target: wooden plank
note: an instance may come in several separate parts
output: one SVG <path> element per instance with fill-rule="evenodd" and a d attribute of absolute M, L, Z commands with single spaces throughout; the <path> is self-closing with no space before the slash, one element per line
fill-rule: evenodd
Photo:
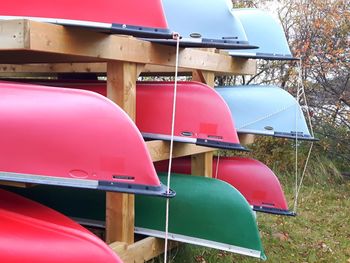
<path fill-rule="evenodd" d="M 4 181 L 0 181 L 0 185 L 7 186 L 17 187 L 20 188 L 27 188 L 35 186 L 36 184 L 27 183 L 17 182 Z"/>
<path fill-rule="evenodd" d="M 164 240 L 152 237 L 148 237 L 131 245 L 125 244 L 127 243 L 117 242 L 110 244 L 111 249 L 116 252 L 123 261 L 125 263 L 142 263 L 151 259 L 164 253 Z M 176 242 L 170 241 L 168 246 L 170 250 L 179 244 Z"/>
<path fill-rule="evenodd" d="M 21 64 L 0 64 L 0 77 L 12 76 L 16 76 L 15 74 L 29 73 L 33 74 L 34 73 L 41 74 L 45 73 L 49 74 L 64 73 L 97 73 L 102 74 L 106 73 L 107 69 L 105 62 L 88 62 L 84 63 L 51 63 Z M 144 66 L 141 72 L 143 76 L 174 76 L 174 67 L 169 66 L 153 65 L 148 64 Z M 179 68 L 178 72 L 180 76 L 193 76 L 193 69 L 183 68 Z M 226 73 L 214 72 L 215 76 L 226 75 L 234 75 L 235 73 Z M 245 72 L 237 72 L 235 74 L 245 75 Z M 198 79 L 195 80 L 199 81 Z"/>
<path fill-rule="evenodd" d="M 23 42 L 19 42 L 15 39 L 11 39 L 11 33 L 6 30 L 0 31 L 0 39 L 6 38 L 9 41 L 0 41 L 0 60 L 3 63 L 21 63 L 32 62 L 36 63 L 55 62 L 55 59 L 62 63 L 65 58 L 67 62 L 94 62 L 112 60 L 116 60 L 146 64 L 150 64 L 170 66 L 175 66 L 175 47 L 156 44 L 134 38 L 111 35 L 76 28 L 25 20 L 13 20 L 11 21 L 0 21 L 0 28 L 10 27 L 14 27 L 19 34 L 24 35 Z M 255 74 L 256 70 L 256 62 L 244 59 L 233 58 L 227 55 L 218 53 L 188 48 L 181 48 L 179 55 L 179 67 L 221 72 L 234 73 L 244 73 Z M 16 53 L 6 53 L 5 51 L 16 51 Z M 18 23 L 23 23 L 19 27 Z"/>
<path fill-rule="evenodd" d="M 106 195 L 106 242 L 109 243 L 116 241 L 121 241 L 131 245 L 134 241 L 134 195 L 130 194 L 114 193 L 108 192 Z M 134 121 L 136 114 L 136 82 L 138 75 L 138 66 L 136 63 L 120 62 L 107 62 L 107 96 L 125 110 L 125 111 Z"/>
<path fill-rule="evenodd" d="M 209 86 L 214 87 L 215 85 L 215 75 L 213 72 L 198 70 L 194 70 L 192 73 L 192 80 L 195 81 L 201 82 L 206 84 Z"/>
<path fill-rule="evenodd" d="M 170 146 L 170 142 L 169 142 L 157 140 L 153 141 L 150 141 L 146 142 L 146 144 L 150 153 L 151 157 L 154 162 L 157 161 L 165 160 L 169 159 Z M 213 148 L 206 147 L 194 145 L 195 144 L 188 144 L 184 143 L 174 142 L 173 157 L 174 158 L 185 156 L 189 156 L 189 155 L 201 153 L 213 151 Z"/>
<path fill-rule="evenodd" d="M 240 143 L 243 145 L 246 145 L 254 143 L 256 136 L 253 134 L 238 134 Z"/>
<path fill-rule="evenodd" d="M 209 152 L 193 155 L 191 157 L 191 174 L 194 175 L 202 176 L 207 177 L 212 177 L 212 165 L 213 155 L 213 151 Z"/>

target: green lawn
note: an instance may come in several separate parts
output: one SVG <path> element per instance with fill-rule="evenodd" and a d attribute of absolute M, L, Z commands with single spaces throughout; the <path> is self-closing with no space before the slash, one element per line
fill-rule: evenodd
<path fill-rule="evenodd" d="M 303 187 L 300 196 L 298 210 L 298 215 L 295 217 L 283 217 L 259 213 L 257 218 L 266 254 L 268 258 L 267 262 L 329 262 L 350 263 L 350 180 L 343 180 L 343 182 L 315 183 L 308 184 Z M 252 258 L 239 256 L 224 252 L 190 245 L 183 245 L 171 251 L 171 262 L 175 263 L 198 262 L 202 263 L 219 262 L 262 262 Z M 293 198 L 293 194 L 292 185 L 290 182 L 284 186 L 287 198 L 292 204 Z M 153 262 L 163 262 L 161 258 Z"/>

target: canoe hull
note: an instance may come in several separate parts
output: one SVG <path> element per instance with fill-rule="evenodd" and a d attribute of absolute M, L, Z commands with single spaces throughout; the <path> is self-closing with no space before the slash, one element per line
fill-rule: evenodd
<path fill-rule="evenodd" d="M 246 200 L 237 190 L 228 184 L 219 180 L 187 175 L 178 175 L 172 174 L 171 187 L 177 191 L 177 196 L 170 201 L 170 218 L 169 223 L 170 239 L 188 243 L 195 244 L 261 258 L 265 258 L 253 212 Z M 85 189 L 78 189 L 74 192 L 70 189 L 51 186 L 39 186 L 29 189 L 11 189 L 11 190 L 41 202 L 86 224 L 104 227 L 105 217 L 105 196 L 102 192 Z M 136 233 L 164 238 L 165 208 L 165 202 L 160 202 L 155 198 L 141 197 L 135 196 L 135 229 Z M 161 174 L 161 180 L 165 182 L 165 176 Z"/>
<path fill-rule="evenodd" d="M 231 50 L 229 55 L 240 57 L 271 60 L 295 60 L 290 50 L 282 25 L 270 14 L 261 10 L 253 8 L 245 8 L 239 9 L 232 9 L 232 12 L 241 23 L 247 36 L 247 38 L 250 44 L 258 46 L 260 48 L 249 51 L 245 50 Z M 267 27 L 270 30 L 266 30 Z"/>
<path fill-rule="evenodd" d="M 215 90 L 221 95 L 228 105 L 234 119 L 238 133 L 246 133 L 283 138 L 303 140 L 316 140 L 310 133 L 301 107 L 294 97 L 286 91 L 276 86 L 244 85 L 246 86 L 235 86 L 219 87 Z"/>
<path fill-rule="evenodd" d="M 0 189 L 0 197 L 2 201 L 0 205 L 0 221 L 1 225 L 0 244 L 0 258 L 1 262 L 36 262 L 40 263 L 49 262 L 55 263 L 62 262 L 83 262 L 87 263 L 98 262 L 115 263 L 122 262 L 112 250 L 104 243 L 90 232 L 68 218 L 57 212 L 49 208 L 17 195 Z"/>
<path fill-rule="evenodd" d="M 166 189 L 161 184 L 154 169 L 153 164 L 142 137 L 132 120 L 114 103 L 102 96 L 88 91 L 49 87 L 5 82 L 0 82 L 0 106 L 2 134 L 0 138 L 0 145 L 3 150 L 0 156 L 0 179 L 9 181 L 69 186 L 122 192 L 161 195 L 165 195 Z M 136 159 L 139 165 L 133 165 Z"/>
<path fill-rule="evenodd" d="M 184 47 L 213 47 L 223 49 L 251 49 L 257 47 L 249 45 L 241 22 L 231 12 L 226 0 L 207 0 L 205 6 L 201 0 L 192 0 L 188 1 L 184 0 L 179 0 L 175 1 L 171 0 L 163 0 L 164 10 L 170 29 L 179 33 L 182 37 L 179 44 Z M 163 44 L 175 44 L 175 41 L 156 41 Z M 181 19 L 179 19 L 179 14 L 181 14 Z"/>
<path fill-rule="evenodd" d="M 247 151 L 240 143 L 230 111 L 225 102 L 214 89 L 204 84 L 197 82 L 178 82 L 177 91 L 177 108 L 175 120 L 174 141 L 187 143 L 191 143 L 204 146 L 232 150 L 236 150 Z M 136 90 L 136 124 L 145 139 L 171 140 L 171 125 L 174 82 L 157 82 L 138 82 Z M 91 91 L 107 96 L 106 83 L 96 81 L 80 82 L 67 80 L 63 82 L 41 81 L 37 83 L 45 85 L 54 85 L 77 89 L 82 89 Z"/>
<path fill-rule="evenodd" d="M 61 0 L 51 3 L 41 0 L 32 0 L 29 7 L 27 0 L 20 0 L 15 2 L 4 2 L 0 8 L 0 19 L 9 19 L 28 18 L 34 20 L 53 23 L 91 28 L 107 32 L 123 34 L 129 34 L 141 37 L 171 38 L 171 33 L 167 27 L 167 23 L 164 14 L 161 0 L 156 0 L 147 2 L 135 0 L 121 1 L 102 0 L 97 3 L 92 1 L 87 2 L 80 0 L 68 1 L 70 0 Z"/>
<path fill-rule="evenodd" d="M 280 215 L 286 215 L 291 216 L 295 214 L 288 210 L 288 205 L 283 190 L 279 181 L 275 174 L 264 164 L 254 159 L 241 157 L 215 157 L 213 160 L 213 177 L 228 183 L 234 187 L 247 199 L 248 203 L 252 206 L 254 211 Z M 172 166 L 172 171 L 178 173 L 187 174 L 191 174 L 191 158 L 186 157 L 173 159 Z M 161 161 L 155 163 L 156 170 L 159 172 L 166 172 L 168 168 L 168 161 Z"/>

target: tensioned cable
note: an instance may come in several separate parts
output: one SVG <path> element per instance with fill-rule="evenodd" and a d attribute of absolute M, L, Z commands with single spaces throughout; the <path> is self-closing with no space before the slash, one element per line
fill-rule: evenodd
<path fill-rule="evenodd" d="M 218 177 L 219 166 L 220 156 L 220 152 L 219 152 L 217 157 L 216 166 L 215 175 L 215 179 L 219 178 Z"/>
<path fill-rule="evenodd" d="M 171 130 L 170 151 L 169 152 L 169 161 L 167 179 L 167 194 L 170 194 L 171 168 L 172 164 L 173 147 L 174 137 L 175 120 L 176 112 L 176 107 L 177 85 L 178 72 L 179 52 L 179 47 L 180 37 L 178 33 L 173 33 L 173 37 L 176 41 L 176 51 L 175 72 L 174 88 L 173 103 L 172 119 Z M 165 231 L 165 235 L 164 256 L 164 262 L 167 263 L 168 239 L 169 217 L 169 206 L 170 202 L 169 198 L 167 198 L 166 203 L 166 212 Z"/>
<path fill-rule="evenodd" d="M 298 83 L 297 98 L 298 103 L 299 101 L 301 96 L 303 96 L 304 103 L 306 107 L 306 110 L 308 118 L 309 125 L 311 133 L 311 136 L 314 137 L 314 133 L 312 124 L 311 119 L 311 115 L 309 109 L 305 92 L 305 88 L 303 84 L 302 77 L 302 61 L 300 58 L 298 65 L 298 77 L 299 79 Z M 302 185 L 306 172 L 306 171 L 310 158 L 314 142 L 311 142 L 311 143 L 306 160 L 304 166 L 302 174 L 300 180 L 299 185 L 298 182 L 297 159 L 297 140 L 296 143 L 296 186 L 295 193 L 294 208 L 293 210 L 295 214 L 296 212 L 299 195 Z M 297 138 L 297 133 L 296 136 Z"/>
<path fill-rule="evenodd" d="M 305 92 L 305 88 L 302 81 L 302 61 L 300 60 L 298 65 L 299 73 L 299 84 L 301 88 L 304 101 L 308 118 L 309 125 L 311 133 L 311 136 L 314 137 L 314 133 L 311 119 L 311 115 L 310 113 L 308 104 Z M 296 191 L 294 212 L 296 212 L 297 206 L 297 202 L 302 185 L 303 181 L 305 177 L 307 167 L 309 162 L 313 147 L 314 142 L 311 142 L 311 143 L 306 160 L 304 166 L 300 181 Z"/>

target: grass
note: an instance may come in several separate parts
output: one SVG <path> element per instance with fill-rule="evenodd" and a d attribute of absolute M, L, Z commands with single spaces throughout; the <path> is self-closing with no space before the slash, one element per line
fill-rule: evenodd
<path fill-rule="evenodd" d="M 259 213 L 257 219 L 265 251 L 268 258 L 267 262 L 306 262 L 310 263 L 317 262 L 339 262 L 350 263 L 350 180 L 341 179 L 327 169 L 324 165 L 316 163 L 312 170 L 318 172 L 313 176 L 308 175 L 299 197 L 298 214 L 296 217 L 288 217 L 276 216 Z M 172 251 L 171 252 L 171 263 L 190 263 L 194 262 L 205 263 L 225 263 L 240 262 L 244 263 L 257 262 L 262 262 L 256 259 L 192 245 L 183 245 Z M 291 176 L 286 176 L 281 178 L 287 199 L 292 205 L 294 196 L 293 181 Z M 152 261 L 155 262 L 163 262 L 162 257 Z"/>

